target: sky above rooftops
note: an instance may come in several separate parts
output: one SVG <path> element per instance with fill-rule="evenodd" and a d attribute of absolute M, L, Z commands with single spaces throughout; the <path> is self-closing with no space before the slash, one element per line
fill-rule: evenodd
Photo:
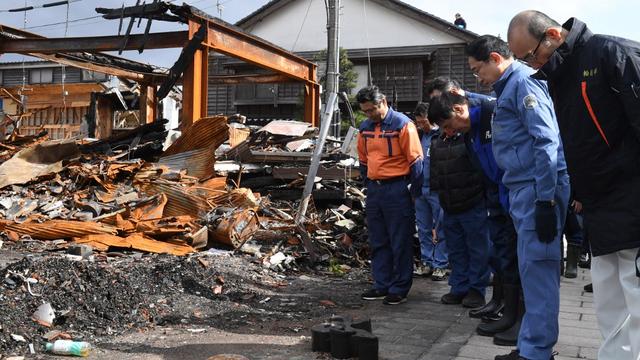
<path fill-rule="evenodd" d="M 640 11 L 640 2 L 615 0 L 604 1 L 586 0 L 549 0 L 487 1 L 467 0 L 449 1 L 405 0 L 408 4 L 446 20 L 453 22 L 455 13 L 461 13 L 467 22 L 469 30 L 481 35 L 486 34 L 499 35 L 506 39 L 506 31 L 510 18 L 521 10 L 534 9 L 544 12 L 561 23 L 573 15 L 585 22 L 593 32 L 619 36 L 640 41 L 640 27 L 636 26 L 637 16 Z M 60 6 L 43 8 L 42 5 L 56 2 L 56 0 L 2 0 L 0 4 L 0 23 L 29 31 L 48 37 L 66 37 L 75 37 L 117 35 L 119 20 L 104 20 L 94 11 L 96 7 L 120 8 L 123 2 L 126 7 L 135 5 L 135 0 L 118 1 L 108 0 L 72 0 L 69 7 L 67 24 L 67 6 Z M 234 23 L 264 5 L 269 0 L 220 0 L 222 20 Z M 178 58 L 181 49 L 165 49 L 161 50 L 148 50 L 139 55 L 137 51 L 128 51 L 123 53 L 124 57 L 145 63 L 166 67 L 170 67 Z M 195 0 L 187 3 L 214 16 L 220 16 L 216 0 Z M 186 30 L 186 25 L 153 21 L 152 32 L 179 30 Z M 14 54 L 5 54 L 0 57 L 0 62 L 21 61 L 25 57 Z M 7 12 L 7 10 L 25 7 L 25 3 L 35 9 L 26 12 L 26 23 L 25 12 Z M 138 29 L 135 25 L 132 33 L 144 33 L 145 20 Z M 322 0 L 294 0 L 298 1 L 324 1 Z M 183 1 L 173 1 L 181 5 Z M 128 24 L 125 18 L 124 29 Z"/>

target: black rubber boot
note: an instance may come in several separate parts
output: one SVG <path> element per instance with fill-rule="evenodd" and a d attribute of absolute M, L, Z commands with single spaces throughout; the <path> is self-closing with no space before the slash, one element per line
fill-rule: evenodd
<path fill-rule="evenodd" d="M 496 275 L 494 278 L 492 297 L 490 301 L 486 305 L 476 308 L 470 310 L 469 315 L 472 318 L 481 318 L 484 316 L 488 316 L 495 317 L 500 312 L 501 312 L 504 306 L 503 303 L 504 293 L 502 279 Z"/>
<path fill-rule="evenodd" d="M 502 318 L 494 322 L 486 323 L 482 323 L 477 326 L 476 331 L 479 335 L 486 336 L 493 336 L 508 329 L 513 326 L 517 319 L 518 309 L 518 305 L 520 294 L 520 287 L 514 285 L 506 284 L 503 286 L 504 306 Z"/>
<path fill-rule="evenodd" d="M 495 334 L 493 338 L 493 342 L 495 345 L 506 346 L 516 346 L 520 329 L 521 324 L 525 311 L 524 299 L 520 296 L 518 303 L 517 318 L 515 323 L 508 329 L 506 331 Z"/>
<path fill-rule="evenodd" d="M 577 267 L 578 259 L 580 252 L 580 248 L 574 245 L 568 245 L 567 250 L 567 256 L 565 269 L 564 276 L 566 278 L 577 278 Z"/>

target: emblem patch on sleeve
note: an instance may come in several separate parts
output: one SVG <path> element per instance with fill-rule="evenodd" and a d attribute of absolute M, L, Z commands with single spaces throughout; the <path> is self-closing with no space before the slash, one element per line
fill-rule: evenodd
<path fill-rule="evenodd" d="M 525 108 L 528 109 L 534 109 L 536 106 L 537 108 L 538 102 L 536 96 L 532 94 L 527 94 L 523 99 L 523 103 Z"/>

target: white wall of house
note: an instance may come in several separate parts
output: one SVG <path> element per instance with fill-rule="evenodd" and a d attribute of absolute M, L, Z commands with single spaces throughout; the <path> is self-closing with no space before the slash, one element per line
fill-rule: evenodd
<path fill-rule="evenodd" d="M 368 85 L 367 83 L 368 75 L 368 65 L 355 65 L 354 67 L 354 71 L 356 72 L 358 76 L 357 78 L 356 85 L 352 91 L 352 94 L 354 94 L 362 88 Z"/>
<path fill-rule="evenodd" d="M 342 0 L 340 42 L 341 47 L 349 49 L 411 46 L 462 43 L 461 39 L 409 17 L 401 13 L 389 9 L 373 1 L 357 0 Z M 291 51 L 314 51 L 323 49 L 327 47 L 326 13 L 323 0 L 297 0 L 291 2 L 261 21 L 246 29 L 252 33 Z M 306 9 L 310 10 L 305 20 Z"/>

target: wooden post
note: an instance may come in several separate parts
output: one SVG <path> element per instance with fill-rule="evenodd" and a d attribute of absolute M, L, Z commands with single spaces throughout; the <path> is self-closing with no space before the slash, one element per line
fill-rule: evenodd
<path fill-rule="evenodd" d="M 156 117 L 157 102 L 155 94 L 156 94 L 156 90 L 155 86 L 145 85 L 141 85 L 141 91 L 139 99 L 139 104 L 140 120 L 145 123 L 151 123 L 155 121 L 157 116 Z"/>

